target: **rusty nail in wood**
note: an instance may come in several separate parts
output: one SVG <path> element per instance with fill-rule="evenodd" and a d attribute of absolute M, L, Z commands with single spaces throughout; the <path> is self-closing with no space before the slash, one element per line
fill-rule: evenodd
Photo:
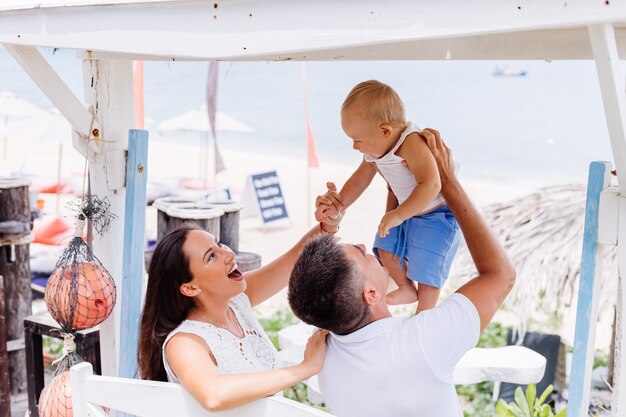
<path fill-rule="evenodd" d="M 139 173 L 143 173 L 144 171 L 144 166 L 143 164 L 139 164 L 138 167 L 138 171 Z"/>

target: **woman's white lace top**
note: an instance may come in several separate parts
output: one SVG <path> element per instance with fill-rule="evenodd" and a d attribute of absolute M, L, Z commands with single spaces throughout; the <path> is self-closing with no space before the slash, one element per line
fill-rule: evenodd
<path fill-rule="evenodd" d="M 218 369 L 227 374 L 264 371 L 272 369 L 278 365 L 276 357 L 277 351 L 263 330 L 255 316 L 247 294 L 243 293 L 231 299 L 230 305 L 244 333 L 244 338 L 239 338 L 226 329 L 214 326 L 208 323 L 192 320 L 185 320 L 174 330 L 168 335 L 163 346 L 163 360 L 169 382 L 179 383 L 178 379 L 170 367 L 165 352 L 165 347 L 167 343 L 175 334 L 182 333 L 194 334 L 202 338 L 207 344 L 216 360 Z"/>

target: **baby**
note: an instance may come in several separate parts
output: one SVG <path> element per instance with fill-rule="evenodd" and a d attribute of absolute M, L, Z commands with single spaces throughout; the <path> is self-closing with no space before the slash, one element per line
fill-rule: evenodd
<path fill-rule="evenodd" d="M 440 180 L 436 163 L 426 144 L 419 134 L 421 130 L 416 124 L 406 121 L 404 105 L 396 92 L 389 86 L 378 81 L 372 80 L 360 83 L 351 90 L 341 107 L 341 122 L 343 130 L 353 140 L 353 148 L 363 154 L 362 162 L 339 192 L 345 208 L 352 205 L 369 185 L 378 171 L 386 181 L 388 190 L 386 213 L 380 222 L 374 245 L 374 252 L 399 287 L 387 295 L 387 304 L 406 304 L 418 301 L 418 312 L 435 307 L 442 287 L 448 276 L 451 264 L 460 242 L 460 233 L 457 222 L 440 194 Z M 318 222 L 337 213 L 336 208 L 318 204 L 315 215 Z M 334 184 L 328 183 L 329 190 L 335 190 Z M 413 281 L 419 283 L 417 289 Z"/>

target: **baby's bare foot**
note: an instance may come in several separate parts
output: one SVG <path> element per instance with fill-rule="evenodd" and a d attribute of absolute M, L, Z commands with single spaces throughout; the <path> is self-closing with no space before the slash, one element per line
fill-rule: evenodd
<path fill-rule="evenodd" d="M 410 304 L 416 302 L 418 299 L 418 294 L 416 289 L 413 284 L 406 284 L 400 285 L 397 289 L 389 293 L 386 298 L 387 304 L 391 305 Z"/>

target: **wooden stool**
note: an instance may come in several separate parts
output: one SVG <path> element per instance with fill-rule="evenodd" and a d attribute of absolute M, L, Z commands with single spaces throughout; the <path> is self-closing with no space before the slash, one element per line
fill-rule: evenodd
<path fill-rule="evenodd" d="M 239 233 L 240 211 L 244 208 L 241 203 L 231 200 L 226 200 L 222 201 L 213 201 L 208 204 L 210 204 L 220 208 L 225 212 L 220 218 L 220 242 L 226 245 L 235 252 L 239 252 Z"/>
<path fill-rule="evenodd" d="M 171 197 L 162 197 L 157 199 L 153 202 L 152 206 L 157 209 L 157 243 L 169 232 L 174 229 L 169 225 L 170 217 L 167 212 L 170 208 L 177 205 L 193 203 L 194 204 L 200 202 L 200 198 Z"/>
<path fill-rule="evenodd" d="M 42 335 L 62 339 L 61 330 L 57 322 L 47 313 L 30 316 L 24 320 L 28 399 L 29 412 L 31 417 L 38 417 L 38 403 L 41 392 L 44 386 L 44 365 L 42 345 Z M 99 333 L 99 327 L 75 332 L 76 353 L 86 361 L 92 364 L 96 373 L 100 374 L 101 368 Z"/>
<path fill-rule="evenodd" d="M 245 252 L 237 252 L 235 258 L 239 269 L 242 273 L 260 268 L 261 266 L 261 256 L 255 253 Z"/>

